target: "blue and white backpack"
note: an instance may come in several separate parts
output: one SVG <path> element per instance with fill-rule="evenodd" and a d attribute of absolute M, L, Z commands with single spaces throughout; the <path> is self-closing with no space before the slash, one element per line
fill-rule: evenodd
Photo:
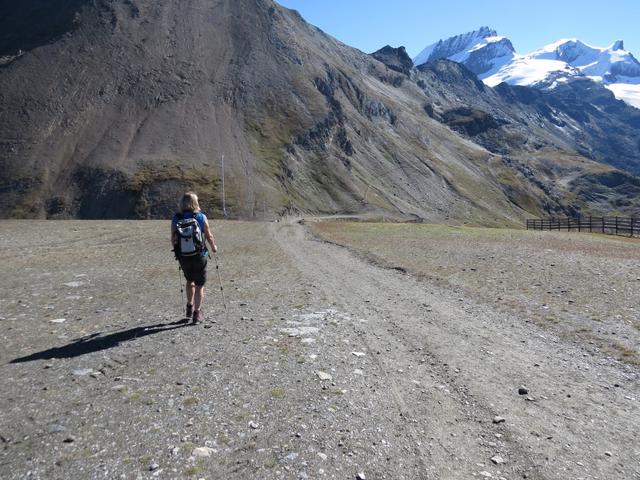
<path fill-rule="evenodd" d="M 176 229 L 178 237 L 178 242 L 176 246 L 177 250 L 176 255 L 184 257 L 201 255 L 205 249 L 205 245 L 203 233 L 199 223 L 195 217 L 185 218 L 182 214 L 178 214 L 178 219 Z"/>

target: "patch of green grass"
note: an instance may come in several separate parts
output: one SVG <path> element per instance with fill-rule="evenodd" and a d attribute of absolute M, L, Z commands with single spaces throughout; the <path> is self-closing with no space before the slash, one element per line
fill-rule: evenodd
<path fill-rule="evenodd" d="M 286 355 L 290 352 L 289 346 L 284 344 L 279 344 L 277 347 L 277 349 L 281 354 Z"/>
<path fill-rule="evenodd" d="M 226 434 L 222 433 L 218 435 L 217 440 L 218 444 L 222 445 L 223 446 L 228 446 L 231 442 L 231 440 Z"/>
<path fill-rule="evenodd" d="M 196 397 L 189 397 L 184 400 L 184 406 L 187 407 L 191 407 L 196 405 L 199 403 L 199 399 Z"/>
<path fill-rule="evenodd" d="M 616 352 L 625 362 L 637 365 L 640 364 L 640 356 L 637 350 L 626 345 L 618 343 L 613 347 Z"/>
<path fill-rule="evenodd" d="M 195 444 L 189 441 L 185 441 L 187 442 L 182 442 L 180 446 L 180 450 L 188 452 L 190 452 L 195 448 Z"/>
<path fill-rule="evenodd" d="M 271 389 L 270 394 L 272 398 L 280 399 L 284 397 L 286 393 L 284 389 L 280 387 L 276 387 Z"/>
<path fill-rule="evenodd" d="M 184 470 L 183 474 L 188 477 L 192 477 L 197 475 L 203 471 L 202 467 L 198 465 L 194 465 Z"/>
<path fill-rule="evenodd" d="M 127 396 L 126 399 L 127 401 L 131 403 L 140 401 L 142 398 L 142 393 L 140 392 L 133 392 Z"/>
<path fill-rule="evenodd" d="M 276 467 L 278 464 L 277 458 L 274 456 L 272 456 L 268 458 L 263 462 L 264 467 L 272 469 Z"/>
<path fill-rule="evenodd" d="M 240 422 L 244 421 L 251 417 L 251 413 L 243 410 L 244 411 L 240 411 L 233 416 L 235 417 L 233 417 L 235 421 Z"/>

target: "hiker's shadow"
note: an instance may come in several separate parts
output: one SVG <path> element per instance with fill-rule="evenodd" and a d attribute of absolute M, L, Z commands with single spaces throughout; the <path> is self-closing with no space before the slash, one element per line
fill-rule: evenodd
<path fill-rule="evenodd" d="M 26 356 L 14 359 L 9 363 L 22 363 L 37 360 L 41 360 L 57 358 L 71 358 L 98 351 L 109 349 L 115 347 L 124 342 L 149 335 L 177 329 L 191 325 L 187 319 L 183 319 L 175 322 L 155 324 L 156 325 L 141 326 L 105 335 L 98 333 L 92 334 L 78 339 L 64 346 L 49 349 Z"/>

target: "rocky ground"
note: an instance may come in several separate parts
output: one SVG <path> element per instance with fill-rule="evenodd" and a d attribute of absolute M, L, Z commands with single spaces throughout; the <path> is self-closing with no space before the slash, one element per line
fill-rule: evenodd
<path fill-rule="evenodd" d="M 479 287 L 452 286 L 449 274 L 432 279 L 418 270 L 386 263 L 383 251 L 374 257 L 324 241 L 317 234 L 336 240 L 337 231 L 311 229 L 295 222 L 265 223 L 220 222 L 216 226 L 221 250 L 219 261 L 227 308 L 225 315 L 215 269 L 211 263 L 205 325 L 193 326 L 182 321 L 178 270 L 169 250 L 167 222 L 4 222 L 0 223 L 0 324 L 3 328 L 0 355 L 0 478 L 265 478 L 466 479 L 470 478 L 589 479 L 640 479 L 638 367 L 631 361 L 622 361 L 606 349 L 563 330 L 536 320 L 538 314 L 480 298 Z M 507 251 L 521 248 L 523 238 L 506 232 L 495 259 L 468 266 L 487 274 L 484 288 L 495 289 L 500 283 L 491 273 Z M 438 249 L 406 250 L 417 266 Z M 636 243 L 619 262 L 619 269 L 633 261 Z M 574 255 L 548 242 L 549 255 Z M 461 260 L 473 251 L 459 246 Z"/>

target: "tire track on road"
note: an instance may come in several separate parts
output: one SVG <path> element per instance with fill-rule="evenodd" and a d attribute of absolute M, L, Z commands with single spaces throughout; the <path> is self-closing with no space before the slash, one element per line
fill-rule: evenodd
<path fill-rule="evenodd" d="M 399 413 L 397 420 L 409 438 L 408 443 L 427 478 L 466 478 L 481 469 L 476 465 L 489 458 L 488 451 L 476 442 L 483 430 L 466 421 L 473 433 L 462 437 L 462 432 L 453 434 L 440 426 L 445 422 L 452 424 L 459 423 L 457 410 L 464 410 L 465 399 L 456 391 L 448 395 L 450 405 L 442 405 L 442 400 L 434 395 L 421 395 L 420 402 L 416 401 L 413 390 L 417 388 L 416 384 L 404 378 L 406 372 L 421 372 L 424 377 L 436 376 L 440 383 L 449 384 L 451 379 L 442 380 L 442 374 L 436 369 L 415 357 L 420 347 L 400 341 L 397 334 L 399 329 L 395 315 L 386 300 L 381 300 L 381 296 L 397 292 L 397 283 L 403 281 L 399 274 L 370 266 L 355 258 L 343 249 L 326 245 L 308 238 L 305 229 L 297 225 L 285 224 L 272 229 L 274 238 L 292 258 L 294 264 L 343 309 L 368 319 L 362 338 L 382 374 L 382 387 L 388 388 L 391 402 Z M 379 356 L 373 352 L 386 352 Z M 417 312 L 406 312 L 415 316 Z M 367 327 L 374 327 L 368 332 Z"/>

